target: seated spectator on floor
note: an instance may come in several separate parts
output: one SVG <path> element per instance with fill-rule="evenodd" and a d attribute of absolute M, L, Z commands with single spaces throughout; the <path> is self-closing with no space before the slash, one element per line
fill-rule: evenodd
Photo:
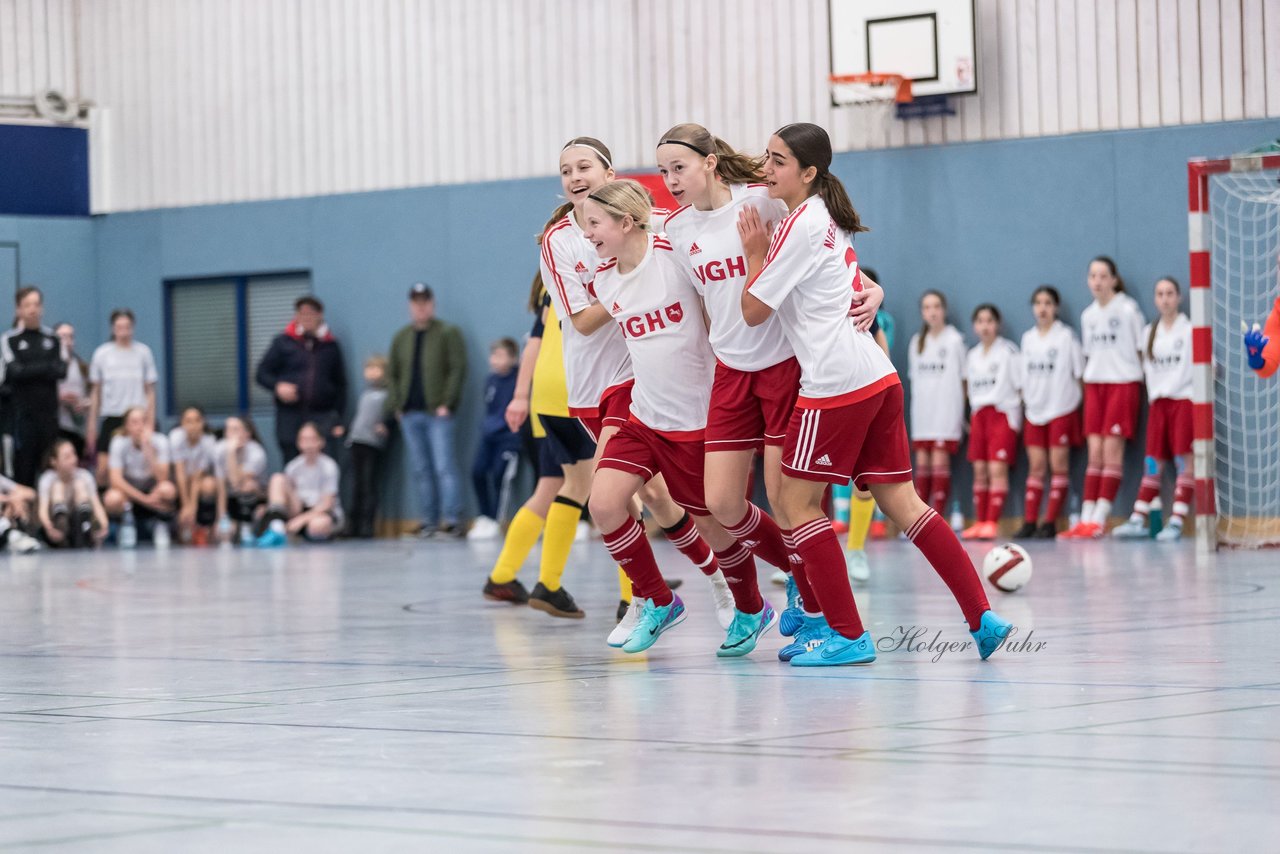
<path fill-rule="evenodd" d="M 510 338 L 502 338 L 490 344 L 489 361 L 490 373 L 486 379 L 481 440 L 472 466 L 472 477 L 480 515 L 474 522 L 469 535 L 470 539 L 486 539 L 498 536 L 501 497 L 506 479 L 518 469 L 521 440 L 520 434 L 511 431 L 505 420 L 506 409 L 514 396 L 519 358 L 518 344 Z"/>
<path fill-rule="evenodd" d="M 326 541 L 341 527 L 343 516 L 339 498 L 339 469 L 337 463 L 323 452 L 326 440 L 316 425 L 308 422 L 299 430 L 296 441 L 300 454 L 287 464 L 284 472 L 271 476 L 268 489 L 267 529 L 256 542 L 259 547 L 276 547 L 286 545 L 288 535 L 297 535 L 314 542 Z"/>
<path fill-rule="evenodd" d="M 0 540 L 11 553 L 27 553 L 38 549 L 41 543 L 28 533 L 33 529 L 35 514 L 36 490 L 22 485 L 7 477 L 0 475 Z"/>
<path fill-rule="evenodd" d="M 218 504 L 218 479 L 215 471 L 216 441 L 208 431 L 205 414 L 199 406 L 188 406 L 183 410 L 179 425 L 168 434 L 174 479 L 178 495 L 178 534 L 180 542 L 206 546 L 210 542 L 211 529 L 217 520 Z"/>
<path fill-rule="evenodd" d="M 37 490 L 38 518 L 46 541 L 55 548 L 89 548 L 99 546 L 108 532 L 108 516 L 98 496 L 96 481 L 93 473 L 79 466 L 80 458 L 73 441 L 63 438 L 56 441 L 48 459 L 49 467 L 40 477 Z"/>
<path fill-rule="evenodd" d="M 223 438 L 216 443 L 214 461 L 218 492 L 219 538 L 224 541 L 237 541 L 249 545 L 257 533 L 255 526 L 260 520 L 265 509 L 268 459 L 252 421 L 246 417 L 231 416 L 224 423 Z"/>
<path fill-rule="evenodd" d="M 111 439 L 108 448 L 108 487 L 101 500 L 109 516 L 120 520 L 123 529 L 134 523 L 144 533 L 149 529 L 155 546 L 167 546 L 171 537 L 169 527 L 177 506 L 177 490 L 171 479 L 171 462 L 169 444 L 165 436 L 154 431 L 145 408 L 133 407 L 126 411 L 122 426 Z M 122 533 L 122 545 L 127 545 Z"/>

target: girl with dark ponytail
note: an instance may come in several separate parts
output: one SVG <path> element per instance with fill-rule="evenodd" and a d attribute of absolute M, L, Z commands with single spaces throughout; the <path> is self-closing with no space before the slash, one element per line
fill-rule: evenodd
<path fill-rule="evenodd" d="M 1123 282 L 1112 259 L 1101 255 L 1090 261 L 1086 281 L 1095 301 L 1081 314 L 1082 345 L 1086 361 L 1084 371 L 1084 427 L 1088 455 L 1080 523 L 1059 535 L 1059 539 L 1092 539 L 1104 536 L 1111 508 L 1122 482 L 1125 442 L 1133 436 L 1138 421 L 1143 373 L 1141 358 L 1144 317 L 1135 300 L 1125 293 Z"/>
<path fill-rule="evenodd" d="M 855 487 L 869 489 L 884 513 L 910 537 L 956 597 L 983 659 L 995 652 L 1014 628 L 990 609 L 981 580 L 960 543 L 942 517 L 920 499 L 911 484 L 911 453 L 905 427 L 902 386 L 892 363 L 863 326 L 848 321 L 851 293 L 863 286 L 851 237 L 863 228 L 840 182 L 828 173 L 833 153 L 825 130 L 811 124 L 792 124 L 781 129 L 769 139 L 763 171 L 771 196 L 785 202 L 790 212 L 770 238 L 754 208 L 742 211 L 739 228 L 748 263 L 748 283 L 740 298 L 745 323 L 758 327 L 775 315 L 801 366 L 801 386 L 782 450 L 781 510 L 792 527 L 789 537 L 804 564 L 794 571 L 805 615 L 792 643 L 778 654 L 796 666 L 864 665 L 875 660 L 875 645 L 862 623 L 849 584 L 843 551 L 822 505 L 827 486 L 855 480 Z"/>
<path fill-rule="evenodd" d="M 1185 517 L 1189 514 L 1194 493 L 1194 478 L 1192 466 L 1193 423 L 1192 384 L 1192 326 L 1188 317 L 1180 311 L 1181 287 L 1173 277 L 1163 277 L 1155 283 L 1154 303 L 1159 316 L 1144 330 L 1143 364 L 1149 408 L 1147 423 L 1144 474 L 1130 518 L 1112 532 L 1117 538 L 1147 538 L 1150 511 L 1159 508 L 1162 474 L 1166 465 L 1173 464 L 1176 476 L 1173 508 L 1168 523 L 1155 537 L 1161 541 L 1177 541 L 1181 536 Z"/>

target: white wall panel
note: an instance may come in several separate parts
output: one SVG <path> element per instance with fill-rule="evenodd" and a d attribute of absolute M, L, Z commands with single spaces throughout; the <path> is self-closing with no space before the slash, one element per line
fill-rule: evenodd
<path fill-rule="evenodd" d="M 560 144 L 585 132 L 608 142 L 620 168 L 647 167 L 657 135 L 677 121 L 698 120 L 741 147 L 758 149 L 772 129 L 787 121 L 813 120 L 829 128 L 838 149 L 943 143 L 1280 115 L 1280 0 L 977 0 L 978 95 L 955 100 L 956 116 L 873 125 L 864 111 L 831 107 L 826 81 L 829 33 L 825 0 L 608 0 L 0 0 L 0 94 L 29 94 L 46 84 L 95 101 L 104 111 L 95 133 L 95 210 L 116 210 L 248 200 L 552 174 Z"/>

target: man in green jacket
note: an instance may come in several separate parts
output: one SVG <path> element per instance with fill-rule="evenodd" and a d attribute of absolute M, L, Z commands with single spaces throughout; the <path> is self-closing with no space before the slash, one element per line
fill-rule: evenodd
<path fill-rule="evenodd" d="M 457 327 L 435 318 L 435 300 L 430 286 L 420 282 L 413 285 L 409 293 L 410 324 L 398 331 L 392 341 L 389 354 L 387 410 L 399 420 L 410 458 L 412 476 L 419 492 L 423 537 L 457 538 L 466 534 L 461 525 L 462 496 L 455 451 L 455 416 L 461 396 L 466 370 L 466 356 L 463 338 Z"/>

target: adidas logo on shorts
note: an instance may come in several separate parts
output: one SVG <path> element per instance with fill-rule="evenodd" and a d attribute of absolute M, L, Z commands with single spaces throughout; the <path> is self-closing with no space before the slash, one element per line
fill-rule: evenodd
<path fill-rule="evenodd" d="M 828 454 L 824 454 L 816 460 L 814 462 L 815 465 L 826 466 L 831 466 L 832 462 Z"/>

